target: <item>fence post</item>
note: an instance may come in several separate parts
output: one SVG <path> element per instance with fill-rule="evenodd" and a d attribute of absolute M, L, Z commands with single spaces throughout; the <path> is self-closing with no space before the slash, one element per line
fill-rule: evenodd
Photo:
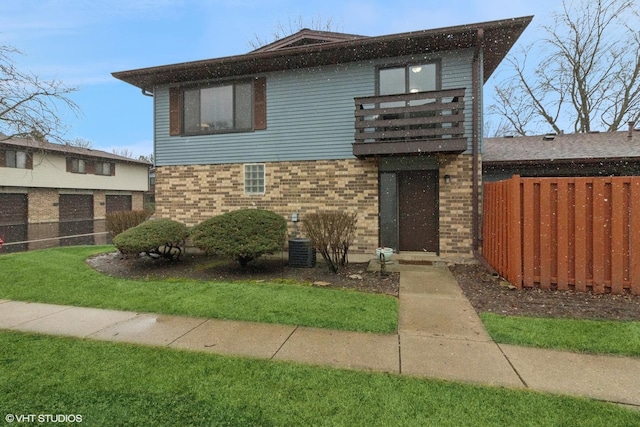
<path fill-rule="evenodd" d="M 508 201 L 508 215 L 507 213 L 509 234 L 507 242 L 508 250 L 508 258 L 507 262 L 508 268 L 508 281 L 515 285 L 519 290 L 522 286 L 522 253 L 521 204 L 521 180 L 519 175 L 515 175 L 511 177 L 507 199 Z"/>
<path fill-rule="evenodd" d="M 612 214 L 610 226 L 611 232 L 611 251 L 610 255 L 611 265 L 610 271 L 611 291 L 614 294 L 622 294 L 624 286 L 624 277 L 625 259 L 628 259 L 629 251 L 625 249 L 625 223 L 629 214 L 629 200 L 625 198 L 625 193 L 629 193 L 626 185 L 628 178 L 619 178 L 611 178 L 611 210 Z"/>
<path fill-rule="evenodd" d="M 629 274 L 630 278 L 630 292 L 635 295 L 640 295 L 640 178 L 632 176 L 630 186 L 630 195 L 629 195 L 631 206 L 630 231 L 629 242 L 630 240 L 630 270 Z"/>
<path fill-rule="evenodd" d="M 570 210 L 569 203 L 569 187 L 567 179 L 557 180 L 557 193 L 558 197 L 557 208 L 557 286 L 558 290 L 563 291 L 568 290 L 569 278 L 569 240 L 573 241 L 574 235 L 574 230 L 569 228 L 569 214 Z"/>

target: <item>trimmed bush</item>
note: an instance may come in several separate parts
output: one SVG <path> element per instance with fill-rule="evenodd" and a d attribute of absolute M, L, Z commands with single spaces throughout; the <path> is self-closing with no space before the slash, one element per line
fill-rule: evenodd
<path fill-rule="evenodd" d="M 142 223 L 148 219 L 150 215 L 150 213 L 146 211 L 116 211 L 118 212 L 106 213 L 106 227 L 112 238 L 128 229 L 136 226 Z"/>
<path fill-rule="evenodd" d="M 146 221 L 117 235 L 114 239 L 114 245 L 124 254 L 136 254 L 144 253 L 150 256 L 162 257 L 172 260 L 177 260 L 182 255 L 185 240 L 189 235 L 189 231 L 186 225 L 179 222 L 168 219 L 157 219 Z"/>
<path fill-rule="evenodd" d="M 357 219 L 357 213 L 349 213 L 342 211 L 322 211 L 315 213 L 307 214 L 302 221 L 303 230 L 309 239 L 311 239 L 317 251 L 321 253 L 325 261 L 331 270 L 336 274 L 348 261 L 348 251 L 354 237 Z"/>
<path fill-rule="evenodd" d="M 286 220 L 281 216 L 268 210 L 250 209 L 244 209 L 226 213 L 206 220 L 194 227 L 191 233 L 191 239 L 194 245 L 211 255 L 235 258 L 243 268 L 249 262 L 265 254 L 272 254 L 282 249 L 287 231 Z"/>

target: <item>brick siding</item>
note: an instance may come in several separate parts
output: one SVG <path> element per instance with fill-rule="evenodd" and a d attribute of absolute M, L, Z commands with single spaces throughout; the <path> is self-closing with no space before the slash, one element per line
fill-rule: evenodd
<path fill-rule="evenodd" d="M 296 227 L 291 221 L 291 213 L 298 213 L 301 220 L 308 213 L 320 210 L 341 210 L 358 213 L 357 233 L 351 250 L 355 253 L 371 253 L 378 244 L 378 169 L 376 160 L 349 159 L 328 161 L 301 161 L 265 163 L 265 195 L 244 194 L 243 164 L 159 166 L 156 171 L 156 217 L 174 219 L 192 226 L 212 216 L 237 209 L 248 208 L 268 209 L 283 215 L 287 220 L 290 238 L 297 232 L 297 236 L 302 236 L 300 226 Z M 471 202 L 472 184 L 472 155 L 439 155 L 440 219 L 440 250 L 443 257 L 468 258 L 472 257 L 472 206 Z M 445 183 L 445 175 L 451 176 L 451 183 Z"/>
<path fill-rule="evenodd" d="M 440 239 L 440 252 L 442 257 L 460 257 L 469 258 L 473 257 L 473 240 L 472 175 L 473 156 L 469 155 L 441 155 L 439 159 L 440 166 L 439 183 Z M 445 183 L 445 175 L 450 175 L 451 183 Z"/>
<path fill-rule="evenodd" d="M 355 253 L 368 253 L 373 251 L 378 243 L 378 182 L 377 161 L 350 160 L 312 161 L 265 163 L 265 195 L 244 194 L 243 164 L 168 166 L 158 167 L 156 171 L 156 217 L 174 219 L 192 226 L 212 216 L 242 208 L 257 208 L 268 209 L 283 215 L 287 220 L 290 238 L 296 230 L 291 220 L 291 213 L 298 213 L 300 221 L 308 213 L 324 210 L 338 210 L 357 213 L 358 219 L 356 236 L 351 250 Z M 303 236 L 298 223 L 297 237 Z"/>

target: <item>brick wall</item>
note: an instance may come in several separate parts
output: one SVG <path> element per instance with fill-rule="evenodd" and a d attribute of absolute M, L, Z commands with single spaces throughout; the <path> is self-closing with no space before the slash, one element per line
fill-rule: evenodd
<path fill-rule="evenodd" d="M 440 170 L 439 175 L 439 184 L 440 198 L 439 202 L 440 220 L 440 252 L 443 257 L 456 257 L 471 258 L 473 254 L 473 237 L 472 178 L 473 174 L 472 167 L 474 158 L 470 155 L 441 155 L 439 159 Z M 445 175 L 450 175 L 451 183 L 445 183 Z"/>
<path fill-rule="evenodd" d="M 32 223 L 55 222 L 59 222 L 59 209 L 58 204 L 59 200 L 58 193 L 58 189 L 42 188 L 30 188 L 28 198 L 28 222 Z"/>
<path fill-rule="evenodd" d="M 265 195 L 250 195 L 244 193 L 243 164 L 168 166 L 158 167 L 156 171 L 156 217 L 174 219 L 191 226 L 215 215 L 242 208 L 264 208 L 279 213 L 287 219 L 290 238 L 295 230 L 290 215 L 297 212 L 301 220 L 308 213 L 320 210 L 341 210 L 358 213 L 357 231 L 352 249 L 353 253 L 370 253 L 378 244 L 378 182 L 377 161 L 350 160 L 306 161 L 265 163 Z M 298 227 L 298 236 L 302 235 Z"/>
<path fill-rule="evenodd" d="M 144 208 L 144 193 L 142 192 L 133 192 L 132 195 L 132 210 L 143 210 Z"/>
<path fill-rule="evenodd" d="M 58 189 L 42 188 L 30 188 L 28 191 L 28 240 L 32 241 L 57 237 L 59 233 L 59 204 Z M 56 246 L 57 242 L 53 240 L 47 240 L 29 243 L 29 250 L 39 249 Z"/>
<path fill-rule="evenodd" d="M 241 208 L 259 208 L 272 210 L 284 216 L 287 220 L 290 238 L 295 230 L 290 214 L 297 212 L 301 220 L 306 213 L 325 209 L 358 212 L 358 229 L 352 249 L 353 253 L 370 253 L 378 244 L 378 177 L 377 160 L 350 160 L 265 163 L 265 195 L 249 195 L 244 193 L 243 164 L 162 166 L 156 169 L 156 217 L 174 219 L 192 226 L 212 216 Z M 443 257 L 463 259 L 472 257 L 472 155 L 439 155 L 440 221 L 440 250 Z M 451 183 L 445 183 L 445 174 L 451 177 Z M 298 236 L 302 235 L 298 226 Z"/>
<path fill-rule="evenodd" d="M 93 215 L 94 219 L 104 219 L 106 216 L 106 194 L 104 190 L 93 190 Z"/>

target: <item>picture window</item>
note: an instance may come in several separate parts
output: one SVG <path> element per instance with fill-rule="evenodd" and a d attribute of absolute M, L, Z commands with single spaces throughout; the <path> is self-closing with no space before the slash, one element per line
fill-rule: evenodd
<path fill-rule="evenodd" d="M 252 84 L 247 82 L 215 86 L 185 89 L 183 93 L 184 134 L 199 134 L 222 133 L 238 131 L 251 131 L 253 121 L 252 112 Z"/>

